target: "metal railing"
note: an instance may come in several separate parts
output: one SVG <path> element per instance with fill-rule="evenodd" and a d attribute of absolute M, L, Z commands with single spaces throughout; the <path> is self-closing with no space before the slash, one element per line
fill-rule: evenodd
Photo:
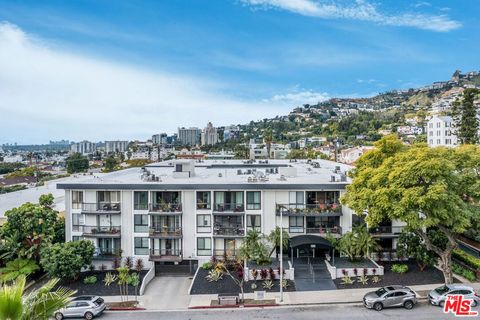
<path fill-rule="evenodd" d="M 377 226 L 379 227 L 375 227 L 369 228 L 369 232 L 372 234 L 376 235 L 383 234 L 399 234 L 402 232 L 403 228 L 404 227 L 396 226 Z"/>
<path fill-rule="evenodd" d="M 342 213 L 342 208 L 341 204 L 337 203 L 332 203 L 330 204 L 280 204 L 276 204 L 276 214 L 279 216 L 280 212 L 284 215 L 320 215 L 324 213 Z"/>
<path fill-rule="evenodd" d="M 213 251 L 213 255 L 217 258 L 224 259 L 234 258 L 237 256 L 237 252 L 236 249 L 224 250 L 226 249 L 217 249 Z"/>
<path fill-rule="evenodd" d="M 154 227 L 149 229 L 149 235 L 153 237 L 175 237 L 182 236 L 182 229 L 180 228 L 157 227 L 156 227 Z"/>
<path fill-rule="evenodd" d="M 95 250 L 93 258 L 96 259 L 112 259 L 116 257 L 120 257 L 121 255 L 121 249 L 104 248 L 98 247 L 94 249 Z"/>
<path fill-rule="evenodd" d="M 121 226 L 92 226 L 82 225 L 80 229 L 83 233 L 85 235 L 120 235 L 121 231 Z"/>
<path fill-rule="evenodd" d="M 336 234 L 342 234 L 342 230 L 340 226 L 334 226 L 332 227 L 308 227 L 306 229 L 306 233 L 309 234 L 329 234 L 327 233 Z"/>
<path fill-rule="evenodd" d="M 155 257 L 163 257 L 167 256 L 176 257 L 181 257 L 182 255 L 182 251 L 179 249 L 151 249 L 150 252 L 150 256 Z"/>
<path fill-rule="evenodd" d="M 100 202 L 96 203 L 82 203 L 82 211 L 87 212 L 120 212 L 121 210 L 121 206 L 119 202 Z"/>
<path fill-rule="evenodd" d="M 245 210 L 244 204 L 242 203 L 216 203 L 214 206 L 214 211 L 217 212 L 244 212 Z"/>
<path fill-rule="evenodd" d="M 149 210 L 150 212 L 171 213 L 181 213 L 182 211 L 182 204 L 180 203 L 152 203 L 150 204 L 149 205 Z"/>
<path fill-rule="evenodd" d="M 213 228 L 213 233 L 214 235 L 227 236 L 244 236 L 245 234 L 245 229 L 242 227 L 218 227 L 218 226 Z"/>
<path fill-rule="evenodd" d="M 211 209 L 211 203 L 197 203 L 196 208 L 199 210 L 207 210 Z"/>

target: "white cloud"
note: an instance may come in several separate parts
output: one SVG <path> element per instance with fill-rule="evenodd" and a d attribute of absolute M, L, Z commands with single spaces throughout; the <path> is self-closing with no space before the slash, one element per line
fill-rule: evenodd
<path fill-rule="evenodd" d="M 246 122 L 285 113 L 291 108 L 273 101 L 247 101 L 227 95 L 224 90 L 230 89 L 225 83 L 212 81 L 208 78 L 168 73 L 161 70 L 145 70 L 126 64 L 111 62 L 54 48 L 44 41 L 27 34 L 17 27 L 7 23 L 0 23 L 0 139 L 4 142 L 42 142 L 58 138 L 100 140 L 118 138 L 147 138 L 151 134 L 166 131 L 175 133 L 177 126 L 203 126 L 210 120 L 216 125 Z"/>
<path fill-rule="evenodd" d="M 275 8 L 285 10 L 299 14 L 314 17 L 326 19 L 347 19 L 364 21 L 368 21 L 385 25 L 413 27 L 426 30 L 441 32 L 447 32 L 461 27 L 460 23 L 451 19 L 445 14 L 437 15 L 415 13 L 409 13 L 387 14 L 382 13 L 378 10 L 376 5 L 370 3 L 365 0 L 357 0 L 348 6 L 337 4 L 334 2 L 325 3 L 320 1 L 310 0 L 242 0 L 242 2 L 255 8 L 265 8 L 263 9 Z"/>
<path fill-rule="evenodd" d="M 327 93 L 323 93 L 317 92 L 310 90 L 300 90 L 296 89 L 290 93 L 274 95 L 271 99 L 265 99 L 264 102 L 269 103 L 279 103 L 284 105 L 293 106 L 297 106 L 305 104 L 315 104 L 326 100 L 330 98 L 330 97 Z"/>

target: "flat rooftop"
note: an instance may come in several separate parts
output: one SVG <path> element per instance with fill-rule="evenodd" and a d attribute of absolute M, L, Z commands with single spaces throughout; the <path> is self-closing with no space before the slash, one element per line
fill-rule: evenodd
<path fill-rule="evenodd" d="M 132 168 L 118 171 L 96 177 L 87 181 L 67 180 L 57 184 L 58 189 L 114 189 L 118 190 L 139 189 L 149 190 L 212 189 L 289 189 L 293 188 L 300 189 L 318 188 L 325 189 L 342 189 L 352 181 L 346 176 L 346 172 L 352 168 L 351 166 L 326 160 L 298 160 L 294 162 L 287 160 L 258 160 L 254 161 L 242 160 L 204 160 L 200 161 L 188 160 L 171 160 L 148 165 L 143 168 Z M 178 169 L 178 165 L 182 165 L 184 169 Z M 189 168 L 194 166 L 193 171 Z"/>

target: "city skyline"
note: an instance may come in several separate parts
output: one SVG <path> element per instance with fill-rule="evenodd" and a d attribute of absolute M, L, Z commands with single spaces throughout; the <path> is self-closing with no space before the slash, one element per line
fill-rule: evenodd
<path fill-rule="evenodd" d="M 415 2 L 408 4 L 390 4 L 367 1 L 303 1 L 234 0 L 228 1 L 191 1 L 187 10 L 181 3 L 146 2 L 140 7 L 127 2 L 81 3 L 31 2 L 26 4 L 4 1 L 0 2 L 0 97 L 0 112 L 7 116 L 0 117 L 0 143 L 40 143 L 60 139 L 79 140 L 143 139 L 159 132 L 175 132 L 178 126 L 203 128 L 209 120 L 217 127 L 287 114 L 293 108 L 304 103 L 313 103 L 337 96 L 368 96 L 389 90 L 420 86 L 448 78 L 457 68 L 466 71 L 479 69 L 476 57 L 480 45 L 473 38 L 480 28 L 475 23 L 475 1 L 456 3 L 451 1 Z"/>

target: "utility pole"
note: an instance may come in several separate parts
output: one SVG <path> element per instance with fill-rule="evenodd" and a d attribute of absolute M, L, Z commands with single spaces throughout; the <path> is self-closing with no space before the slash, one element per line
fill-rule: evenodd
<path fill-rule="evenodd" d="M 283 302 L 283 270 L 284 272 L 283 263 L 283 218 L 282 211 L 284 211 L 280 209 L 279 212 L 280 210 L 280 269 L 279 267 L 280 273 L 280 302 Z"/>

